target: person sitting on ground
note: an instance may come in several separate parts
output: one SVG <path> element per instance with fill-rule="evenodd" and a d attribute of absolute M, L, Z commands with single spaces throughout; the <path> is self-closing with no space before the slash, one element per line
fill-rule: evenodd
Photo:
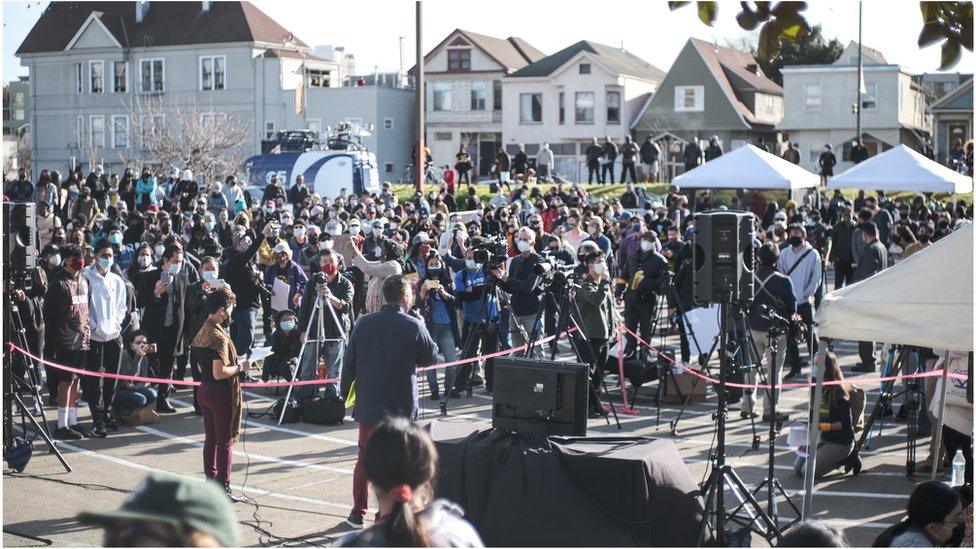
<path fill-rule="evenodd" d="M 425 430 L 404 418 L 392 418 L 381 421 L 369 436 L 363 455 L 363 468 L 377 499 L 379 510 L 377 522 L 368 529 L 346 535 L 336 543 L 336 547 L 482 547 L 483 543 L 473 526 L 463 519 L 463 509 L 444 499 L 433 500 L 433 483 L 437 466 L 437 452 L 433 442 Z"/>
<path fill-rule="evenodd" d="M 841 465 L 853 467 L 855 476 L 860 472 L 861 465 L 858 456 L 851 456 L 854 446 L 853 420 L 850 399 L 850 386 L 844 383 L 835 385 L 824 385 L 818 427 L 821 432 L 821 440 L 816 451 L 816 465 L 815 478 L 819 478 Z M 844 380 L 835 353 L 827 351 L 824 364 L 824 383 Z M 794 464 L 795 475 L 804 476 L 806 457 L 798 456 Z M 801 453 L 805 449 L 801 447 Z"/>
<path fill-rule="evenodd" d="M 265 359 L 262 370 L 262 381 L 266 382 L 275 377 L 281 377 L 291 381 L 293 376 L 294 366 L 297 362 L 302 345 L 300 337 L 301 333 L 297 326 L 297 316 L 293 311 L 286 309 L 281 311 L 276 315 L 275 322 L 276 329 L 271 338 L 271 350 L 272 354 Z M 309 353 L 313 351 L 310 346 L 305 352 Z"/>
<path fill-rule="evenodd" d="M 147 383 L 124 380 L 120 380 L 115 392 L 112 404 L 112 409 L 116 416 L 124 420 L 137 410 L 155 402 L 157 391 Z M 119 369 L 119 374 L 129 376 L 148 376 L 147 341 L 145 333 L 140 330 L 132 332 L 130 339 L 121 353 Z"/>
<path fill-rule="evenodd" d="M 907 508 L 907 516 L 900 522 L 883 531 L 875 540 L 873 547 L 917 547 L 958 546 L 965 533 L 961 503 L 957 491 L 940 481 L 930 480 L 917 485 L 910 496 Z"/>
<path fill-rule="evenodd" d="M 84 512 L 79 514 L 78 519 L 82 524 L 98 525 L 105 529 L 104 546 L 109 547 L 235 547 L 240 545 L 240 536 L 236 513 L 227 498 L 214 483 L 169 473 L 153 472 L 133 494 L 116 511 Z"/>
<path fill-rule="evenodd" d="M 834 527 L 818 521 L 803 521 L 792 527 L 782 537 L 776 547 L 850 547 L 849 543 L 843 533 Z"/>

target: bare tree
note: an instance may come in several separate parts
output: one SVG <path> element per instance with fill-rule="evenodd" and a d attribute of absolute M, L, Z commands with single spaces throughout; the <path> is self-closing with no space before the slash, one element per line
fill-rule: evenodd
<path fill-rule="evenodd" d="M 161 166 L 173 166 L 190 169 L 195 174 L 210 180 L 235 171 L 246 155 L 251 137 L 251 121 L 242 118 L 234 113 L 214 112 L 206 110 L 196 103 L 183 104 L 168 102 L 163 97 L 135 95 L 126 106 L 131 118 L 136 143 L 145 153 L 144 161 Z"/>

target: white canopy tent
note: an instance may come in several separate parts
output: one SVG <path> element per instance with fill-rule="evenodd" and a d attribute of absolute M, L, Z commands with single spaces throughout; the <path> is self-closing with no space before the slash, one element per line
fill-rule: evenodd
<path fill-rule="evenodd" d="M 779 189 L 792 190 L 816 187 L 821 183 L 819 176 L 808 171 L 777 156 L 762 150 L 750 144 L 746 144 L 675 178 L 672 183 L 684 188 L 711 188 L 760 189 Z"/>
<path fill-rule="evenodd" d="M 973 224 L 968 224 L 906 259 L 866 280 L 826 294 L 817 315 L 819 337 L 859 341 L 875 341 L 932 348 L 965 351 L 973 350 Z"/>
<path fill-rule="evenodd" d="M 866 160 L 829 179 L 827 184 L 827 188 L 844 188 L 871 189 L 887 191 L 965 193 L 973 192 L 973 181 L 972 177 L 961 174 L 929 159 L 916 151 L 902 144 Z"/>

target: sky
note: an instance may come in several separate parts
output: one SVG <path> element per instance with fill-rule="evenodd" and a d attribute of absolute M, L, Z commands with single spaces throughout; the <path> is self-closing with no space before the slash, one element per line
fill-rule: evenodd
<path fill-rule="evenodd" d="M 502 38 L 517 35 L 548 55 L 582 39 L 623 47 L 666 72 L 690 35 L 722 44 L 739 39 L 746 33 L 734 22 L 740 7 L 738 1 L 720 1 L 716 26 L 708 27 L 699 21 L 693 4 L 671 13 L 664 0 L 618 0 L 611 2 L 568 0 L 492 0 L 483 4 L 462 0 L 424 0 L 423 48 L 425 52 L 442 41 L 455 27 Z M 400 64 L 400 36 L 406 37 L 405 62 L 408 69 L 415 59 L 414 0 L 253 0 L 254 4 L 308 44 L 343 46 L 356 56 L 357 72 L 396 71 Z M 864 0 L 863 44 L 881 51 L 890 63 L 900 64 L 913 73 L 937 71 L 941 51 L 937 45 L 920 50 L 916 42 L 922 23 L 918 2 L 903 0 Z M 27 72 L 13 54 L 48 2 L 3 1 L 3 75 L 5 82 Z M 857 3 L 850 0 L 812 0 L 805 14 L 809 23 L 822 25 L 825 38 L 837 38 L 844 44 L 857 39 Z M 974 54 L 965 50 L 961 61 L 951 72 L 974 72 Z"/>

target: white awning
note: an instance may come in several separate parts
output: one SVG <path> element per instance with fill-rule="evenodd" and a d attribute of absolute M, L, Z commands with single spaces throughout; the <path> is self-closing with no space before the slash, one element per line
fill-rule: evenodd
<path fill-rule="evenodd" d="M 848 169 L 835 177 L 828 180 L 828 188 L 870 189 L 888 191 L 967 193 L 973 192 L 973 179 L 927 158 L 918 152 L 902 144 L 868 159 Z"/>
<path fill-rule="evenodd" d="M 785 189 L 790 190 L 817 187 L 820 181 L 819 176 L 770 153 L 764 151 L 750 144 L 746 144 L 675 178 L 672 183 L 687 188 L 726 188 L 749 189 Z"/>

